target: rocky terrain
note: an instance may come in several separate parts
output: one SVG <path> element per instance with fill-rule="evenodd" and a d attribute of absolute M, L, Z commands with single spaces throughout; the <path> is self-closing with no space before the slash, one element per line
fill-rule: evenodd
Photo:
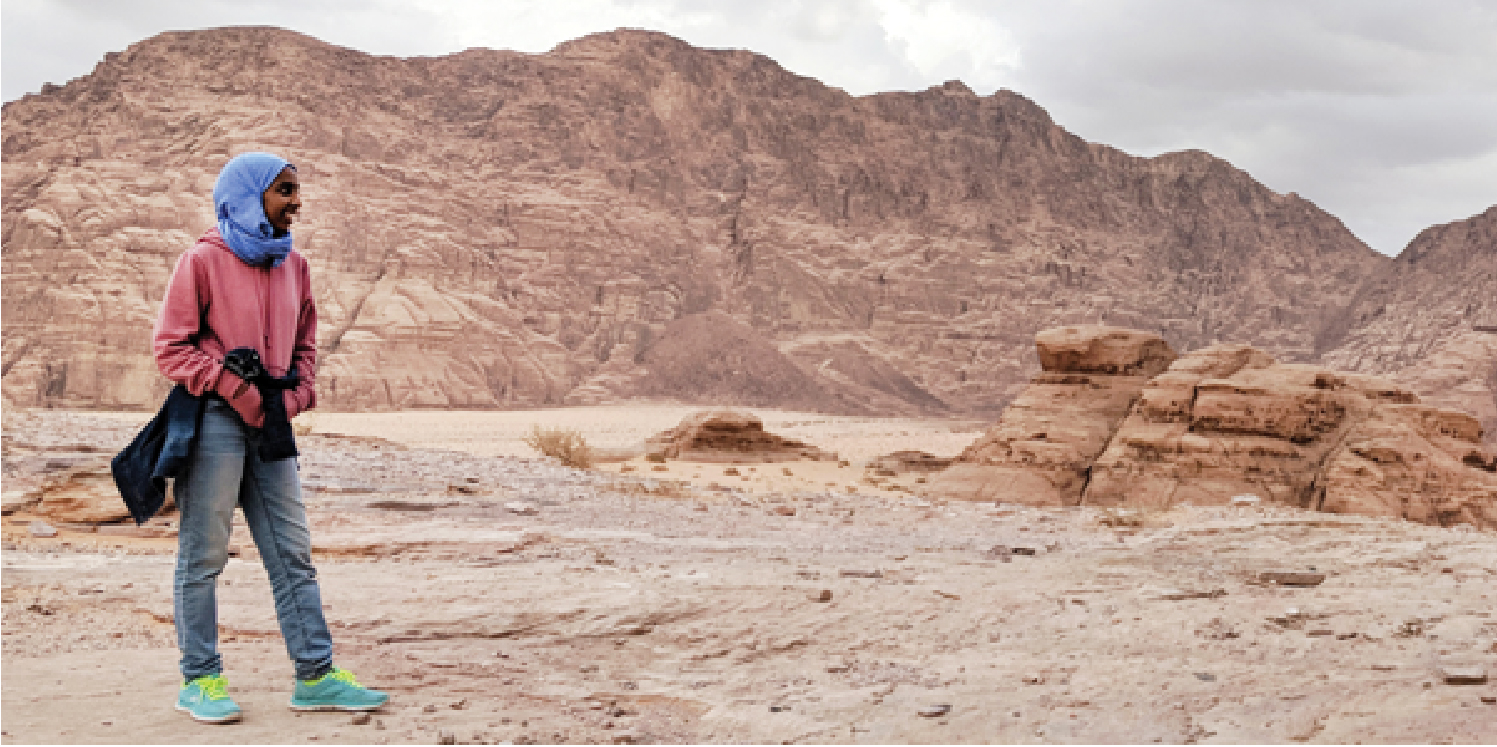
<path fill-rule="evenodd" d="M 1491 532 L 1314 512 L 1268 503 L 1141 510 L 930 501 L 882 485 L 761 491 L 628 474 L 564 469 L 540 460 L 428 450 L 369 437 L 304 435 L 302 472 L 326 606 L 341 663 L 394 697 L 371 718 L 289 712 L 290 669 L 276 631 L 266 579 L 243 526 L 220 588 L 222 637 L 232 689 L 248 716 L 237 726 L 199 727 L 169 707 L 177 687 L 170 581 L 175 543 L 170 514 L 144 527 L 68 521 L 8 505 L 3 527 L 3 737 L 7 742 L 648 743 L 1151 743 L 1490 743 L 1497 718 L 1497 622 L 1492 619 L 1497 546 Z M 120 418 L 10 410 L 5 420 L 5 486 L 38 484 L 114 452 L 136 427 Z M 826 462 L 779 462 L 759 470 L 800 470 Z M 672 476 L 710 467 L 668 462 Z M 846 452 L 835 438 L 815 445 Z"/>
<path fill-rule="evenodd" d="M 1228 344 L 1208 346 L 1178 358 L 1157 334 L 1095 325 L 1046 330 L 1035 340 L 1044 370 L 984 436 L 975 442 L 924 491 L 938 497 L 1059 506 L 1082 505 L 1161 509 L 1181 504 L 1228 505 L 1235 501 L 1262 502 L 1339 513 L 1394 517 L 1438 525 L 1497 529 L 1497 451 L 1482 447 L 1482 423 L 1469 413 L 1432 406 L 1391 380 L 1304 364 L 1283 364 L 1251 346 Z"/>
<path fill-rule="evenodd" d="M 1101 322 L 1156 331 L 1181 352 L 1226 339 L 1254 345 L 1287 362 L 1309 362 L 1327 348 L 1366 350 L 1383 337 L 1345 309 L 1379 302 L 1364 289 L 1396 264 L 1365 247 L 1337 220 L 1296 195 L 1275 193 L 1224 161 L 1198 151 L 1139 158 L 1072 136 L 1037 104 L 1010 90 L 979 97 L 957 81 L 919 92 L 852 97 L 750 52 L 700 49 L 655 32 L 621 31 L 587 36 L 540 55 L 476 49 L 439 58 L 380 58 L 269 27 L 162 34 L 105 57 L 92 73 L 3 107 L 4 398 L 14 405 L 83 408 L 154 408 L 166 389 L 148 357 L 148 331 L 174 258 L 209 224 L 211 181 L 228 155 L 253 148 L 279 151 L 299 165 L 307 205 L 295 239 L 313 265 L 320 315 L 320 404 L 333 409 L 506 408 L 617 403 L 640 398 L 870 414 L 996 414 L 1038 369 L 1030 343 L 1036 331 L 1064 324 Z"/>

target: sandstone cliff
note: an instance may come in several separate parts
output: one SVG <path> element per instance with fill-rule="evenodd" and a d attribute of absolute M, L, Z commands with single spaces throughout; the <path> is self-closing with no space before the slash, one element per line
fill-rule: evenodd
<path fill-rule="evenodd" d="M 1033 102 L 1008 90 L 980 98 L 957 81 L 921 92 L 852 97 L 749 52 L 698 49 L 658 33 L 623 31 L 588 36 L 538 56 L 478 49 L 438 58 L 378 58 L 270 27 L 162 34 L 105 57 L 91 74 L 4 106 L 4 398 L 16 405 L 152 408 L 166 390 L 148 355 L 147 334 L 173 259 L 209 224 L 211 180 L 228 155 L 251 148 L 280 151 L 300 166 L 307 206 L 295 240 L 313 264 L 320 316 L 322 406 L 345 409 L 517 407 L 655 397 L 866 412 L 998 412 L 1038 367 L 1028 341 L 1042 328 L 1099 321 L 1157 331 L 1179 351 L 1226 339 L 1246 341 L 1290 362 L 1312 360 L 1331 320 L 1388 261 L 1361 244 L 1337 220 L 1295 195 L 1276 194 L 1229 164 L 1198 151 L 1140 159 L 1070 135 Z M 699 367 L 686 352 L 707 326 L 772 359 L 754 367 Z"/>
<path fill-rule="evenodd" d="M 1262 351 L 1244 345 L 1213 345 L 1169 362 L 1158 354 L 1164 340 L 1148 333 L 1099 327 L 1075 327 L 1041 333 L 1036 342 L 1045 368 L 985 436 L 968 448 L 948 471 L 931 482 L 928 493 L 936 497 L 1053 505 L 1127 506 L 1160 509 L 1180 504 L 1225 505 L 1241 494 L 1277 504 L 1335 512 L 1393 517 L 1446 526 L 1462 523 L 1497 529 L 1497 453 L 1481 446 L 1482 426 L 1473 415 L 1420 403 L 1417 394 L 1386 379 L 1303 364 L 1281 364 Z"/>

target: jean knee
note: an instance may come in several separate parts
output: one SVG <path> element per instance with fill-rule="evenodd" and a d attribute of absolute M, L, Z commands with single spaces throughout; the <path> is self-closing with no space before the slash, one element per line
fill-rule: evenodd
<path fill-rule="evenodd" d="M 191 582 L 211 580 L 219 576 L 226 566 L 229 556 L 227 546 L 185 558 L 179 564 L 179 572 L 184 581 Z"/>

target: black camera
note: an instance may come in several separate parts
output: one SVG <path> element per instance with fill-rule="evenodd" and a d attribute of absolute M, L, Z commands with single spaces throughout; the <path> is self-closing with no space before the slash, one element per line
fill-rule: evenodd
<path fill-rule="evenodd" d="M 253 382 L 263 377 L 268 377 L 268 372 L 256 350 L 248 347 L 239 347 L 226 354 L 223 362 L 226 369 L 247 382 Z"/>

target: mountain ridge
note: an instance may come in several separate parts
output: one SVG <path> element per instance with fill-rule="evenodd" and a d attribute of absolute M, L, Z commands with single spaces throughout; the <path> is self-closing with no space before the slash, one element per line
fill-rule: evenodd
<path fill-rule="evenodd" d="M 588 35 L 538 55 L 473 49 L 441 57 L 379 58 L 278 28 L 238 28 L 162 34 L 105 57 L 90 75 L 4 106 L 5 398 L 16 405 L 150 408 L 164 391 L 144 339 L 171 261 L 207 224 L 212 178 L 225 157 L 246 149 L 278 150 L 302 167 L 308 204 L 296 240 L 313 265 L 319 302 L 322 406 L 345 410 L 420 407 L 524 407 L 660 396 L 658 382 L 683 381 L 680 355 L 649 355 L 679 319 L 711 312 L 732 320 L 781 353 L 828 395 L 824 407 L 839 412 L 988 414 L 999 410 L 1037 368 L 1031 341 L 1039 328 L 1094 321 L 1159 331 L 1182 351 L 1227 338 L 1255 344 L 1286 360 L 1315 360 L 1332 334 L 1322 321 L 1342 312 L 1368 278 L 1390 263 L 1303 197 L 1276 193 L 1219 158 L 1195 150 L 1142 158 L 1067 133 L 1041 106 L 1010 90 L 979 97 L 958 81 L 918 91 L 850 96 L 747 50 L 703 50 L 657 32 L 624 30 Z"/>

